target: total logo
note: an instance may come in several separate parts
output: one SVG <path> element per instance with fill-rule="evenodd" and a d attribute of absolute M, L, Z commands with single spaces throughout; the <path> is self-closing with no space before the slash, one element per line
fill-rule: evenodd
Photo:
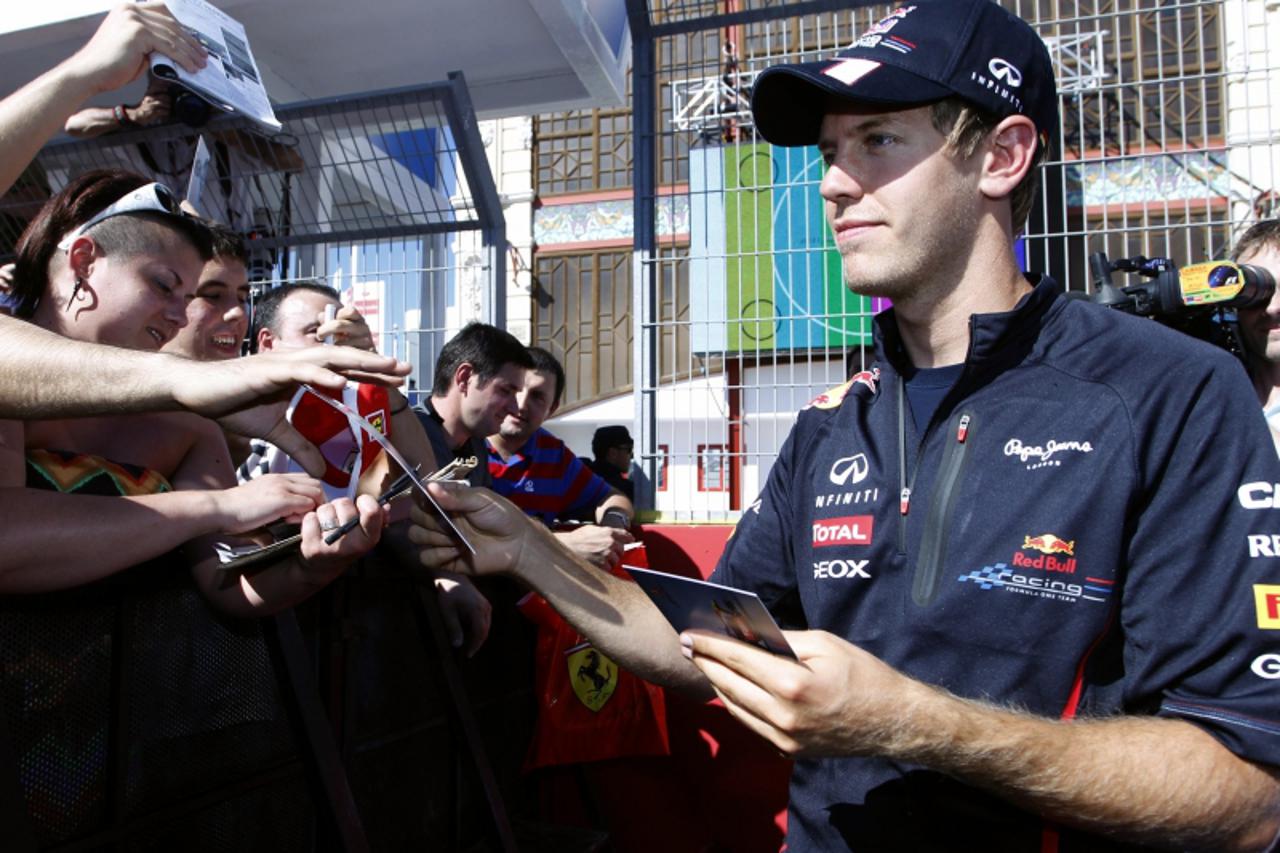
<path fill-rule="evenodd" d="M 1241 485 L 1237 491 L 1237 497 L 1240 504 L 1244 509 L 1260 510 L 1280 508 L 1280 484 L 1275 484 L 1264 482 L 1252 482 Z"/>
<path fill-rule="evenodd" d="M 1261 655 L 1254 660 L 1251 665 L 1251 669 L 1254 674 L 1261 678 L 1271 680 L 1280 679 L 1280 654 L 1271 653 Z"/>
<path fill-rule="evenodd" d="M 1255 599 L 1258 628 L 1268 630 L 1280 630 L 1280 585 L 1273 585 L 1255 584 L 1253 588 Z"/>
<path fill-rule="evenodd" d="M 834 559 L 836 560 L 817 561 L 813 563 L 815 579 L 863 578 L 868 580 L 872 577 L 865 570 L 870 560 L 852 560 Z"/>
<path fill-rule="evenodd" d="M 814 522 L 812 526 L 812 543 L 814 548 L 842 545 L 870 545 L 872 541 L 873 517 L 868 515 L 835 518 Z"/>

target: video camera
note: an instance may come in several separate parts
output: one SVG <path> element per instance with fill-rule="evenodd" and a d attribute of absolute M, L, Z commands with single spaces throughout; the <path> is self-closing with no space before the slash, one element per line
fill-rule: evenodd
<path fill-rule="evenodd" d="M 1177 268 L 1169 258 L 1148 258 L 1140 256 L 1112 261 L 1102 252 L 1090 254 L 1089 261 L 1091 283 L 1094 289 L 1093 302 L 1140 316 L 1150 317 L 1165 325 L 1222 347 L 1245 362 L 1246 356 L 1235 313 L 1237 309 L 1266 306 L 1275 292 L 1275 280 L 1269 271 L 1260 267 L 1226 261 L 1213 261 Z M 1114 283 L 1113 272 L 1132 273 L 1144 280 L 1120 288 Z"/>

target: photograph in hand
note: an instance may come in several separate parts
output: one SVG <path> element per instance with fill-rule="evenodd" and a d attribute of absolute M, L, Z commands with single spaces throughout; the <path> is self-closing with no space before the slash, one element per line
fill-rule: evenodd
<path fill-rule="evenodd" d="M 628 566 L 622 565 L 678 633 L 687 630 L 702 630 L 727 636 L 758 647 L 775 654 L 793 659 L 797 657 L 759 597 L 753 593 L 705 581 Z"/>

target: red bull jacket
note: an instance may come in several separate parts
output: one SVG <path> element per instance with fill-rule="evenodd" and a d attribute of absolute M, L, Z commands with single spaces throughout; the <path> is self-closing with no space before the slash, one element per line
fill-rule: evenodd
<path fill-rule="evenodd" d="M 756 591 L 786 627 L 822 629 L 846 638 L 908 675 L 963 696 L 1006 704 L 1051 718 L 1154 715 L 1184 718 L 1250 761 L 1280 766 L 1280 466 L 1246 374 L 1229 354 L 1152 322 L 1063 297 L 1053 280 L 1044 277 L 1013 312 L 971 317 L 971 341 L 963 372 L 920 435 L 906 406 L 901 368 L 908 363 L 890 310 L 876 318 L 876 366 L 802 410 L 757 502 L 743 515 L 712 580 Z M 962 782 L 928 769 L 880 759 L 798 760 L 792 781 L 787 850 L 1038 850 L 1051 841 L 1062 851 L 1123 849 L 1111 841 L 1053 825 Z"/>

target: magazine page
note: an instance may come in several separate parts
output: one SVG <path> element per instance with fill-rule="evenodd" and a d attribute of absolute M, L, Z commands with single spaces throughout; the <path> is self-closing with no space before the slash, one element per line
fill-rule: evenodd
<path fill-rule="evenodd" d="M 247 36 L 241 24 L 205 0 L 166 0 L 166 6 L 175 18 L 205 47 L 209 54 L 209 64 L 195 73 L 189 73 L 167 56 L 157 52 L 151 55 L 150 66 L 153 76 L 175 81 L 200 95 L 216 107 L 232 113 L 246 116 L 271 132 L 278 132 L 282 126 L 275 116 L 249 45 Z"/>

